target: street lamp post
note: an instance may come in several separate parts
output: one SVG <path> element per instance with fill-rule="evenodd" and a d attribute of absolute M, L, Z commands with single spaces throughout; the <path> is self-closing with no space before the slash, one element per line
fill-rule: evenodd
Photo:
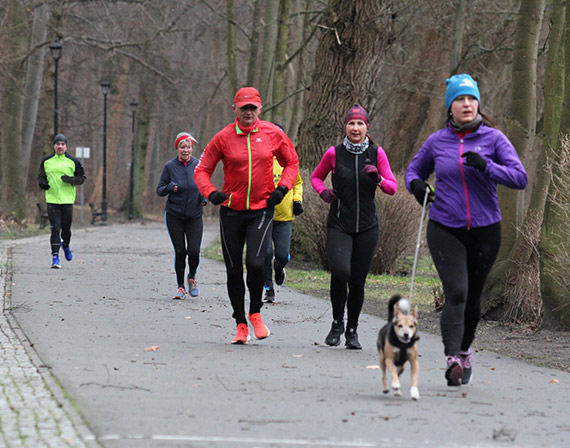
<path fill-rule="evenodd" d="M 107 203 L 106 188 L 107 180 L 106 176 L 107 160 L 106 154 L 107 132 L 107 96 L 110 91 L 110 85 L 109 81 L 103 80 L 101 82 L 101 86 L 104 97 L 104 109 L 103 132 L 103 168 L 102 191 L 102 196 L 101 213 L 102 221 L 105 222 L 107 221 Z"/>
<path fill-rule="evenodd" d="M 130 220 L 132 220 L 134 216 L 134 173 L 135 151 L 135 116 L 138 103 L 133 99 L 130 104 L 131 109 L 132 113 L 132 131 L 131 154 L 130 179 L 129 209 L 128 218 Z"/>
<path fill-rule="evenodd" d="M 54 138 L 58 133 L 58 62 L 61 56 L 62 50 L 62 46 L 60 42 L 56 39 L 49 47 L 51 54 L 55 64 L 54 73 Z"/>

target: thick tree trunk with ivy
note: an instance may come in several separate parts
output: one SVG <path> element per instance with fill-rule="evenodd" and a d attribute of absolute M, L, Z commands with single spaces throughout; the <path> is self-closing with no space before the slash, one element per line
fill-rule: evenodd
<path fill-rule="evenodd" d="M 323 15 L 319 25 L 323 30 L 317 52 L 304 119 L 300 127 L 297 149 L 303 166 L 313 169 L 317 164 L 326 148 L 342 140 L 344 133 L 344 118 L 347 111 L 355 102 L 361 103 L 369 112 L 371 120 L 375 120 L 377 75 L 380 61 L 394 38 L 392 24 L 391 1 L 363 0 L 355 2 L 348 2 L 341 0 L 329 0 L 327 8 Z"/>
<path fill-rule="evenodd" d="M 513 59 L 511 94 L 511 101 L 507 117 L 507 135 L 524 163 L 527 154 L 531 149 L 536 130 L 536 104 L 537 58 L 539 34 L 541 29 L 545 0 L 522 0 L 519 12 Z M 508 307 L 506 291 L 509 287 L 516 288 L 516 273 L 524 264 L 519 264 L 522 259 L 519 252 L 522 242 L 516 239 L 522 236 L 519 232 L 523 224 L 524 212 L 524 192 L 499 186 L 499 197 L 503 219 L 502 230 L 502 244 L 497 260 L 488 280 L 486 294 L 483 304 L 484 313 L 496 309 L 501 317 L 505 307 Z M 529 220 L 536 222 L 536 216 Z M 532 172 L 529 177 L 532 180 Z"/>
<path fill-rule="evenodd" d="M 12 216 L 20 220 L 26 218 L 26 201 L 25 196 L 26 178 L 22 161 L 22 130 L 23 90 L 25 75 L 23 68 L 23 57 L 27 49 L 28 33 L 25 21 L 24 10 L 17 0 L 9 0 L 6 6 L 6 22 L 10 28 L 0 39 L 0 49 L 4 55 L 11 55 L 6 58 L 6 76 L 2 78 L 3 92 L 1 107 L 1 114 L 2 118 L 0 122 L 2 183 L 0 191 L 2 217 Z"/>
<path fill-rule="evenodd" d="M 546 207 L 539 251 L 540 255 L 540 276 L 541 292 L 544 310 L 543 326 L 554 329 L 570 327 L 570 298 L 568 294 L 570 283 L 567 265 L 570 254 L 570 246 L 568 242 L 570 211 L 570 198 L 568 191 L 570 160 L 570 149 L 568 139 L 564 139 L 564 144 L 560 145 L 559 134 L 569 135 L 568 123 L 570 119 L 567 108 L 562 113 L 563 95 L 567 103 L 570 93 L 569 77 L 570 73 L 570 28 L 567 18 L 570 0 L 556 0 L 552 14 L 553 22 L 549 52 L 558 36 L 565 29 L 565 44 L 560 44 L 556 57 L 548 58 L 547 75 L 549 67 L 556 75 L 555 82 L 551 83 L 548 77 L 545 81 L 545 95 L 550 94 L 556 99 L 556 108 L 551 115 L 552 120 L 559 120 L 553 124 L 550 132 L 546 133 L 547 122 L 545 121 L 545 136 L 543 149 L 548 155 L 542 159 L 542 171 L 547 171 L 548 181 L 553 174 L 552 183 L 549 183 L 548 198 L 545 197 Z M 563 129 L 558 125 L 563 122 Z M 545 102 L 545 119 L 547 112 Z M 565 60 L 565 65 L 559 62 Z"/>

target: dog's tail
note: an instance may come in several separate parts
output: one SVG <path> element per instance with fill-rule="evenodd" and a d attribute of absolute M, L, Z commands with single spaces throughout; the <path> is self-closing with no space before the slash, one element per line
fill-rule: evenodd
<path fill-rule="evenodd" d="M 388 304 L 388 322 L 392 321 L 394 317 L 394 305 L 402 298 L 399 294 L 395 294 L 390 300 Z"/>

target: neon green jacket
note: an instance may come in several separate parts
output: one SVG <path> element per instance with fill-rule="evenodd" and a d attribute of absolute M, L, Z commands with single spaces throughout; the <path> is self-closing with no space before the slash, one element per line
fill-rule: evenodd
<path fill-rule="evenodd" d="M 46 190 L 45 194 L 46 202 L 54 204 L 74 204 L 76 196 L 76 185 L 82 185 L 86 178 L 83 167 L 79 161 L 66 153 L 59 155 L 54 153 L 44 158 L 41 163 L 38 174 L 38 181 L 40 188 Z M 62 180 L 62 176 L 69 176 L 66 183 Z"/>

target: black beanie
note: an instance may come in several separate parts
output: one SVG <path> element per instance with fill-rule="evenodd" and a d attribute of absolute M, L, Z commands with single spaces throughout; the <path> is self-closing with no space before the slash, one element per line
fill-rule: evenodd
<path fill-rule="evenodd" d="M 67 139 L 65 135 L 63 134 L 57 134 L 54 138 L 53 142 L 54 146 L 57 142 L 64 142 L 67 146 Z"/>

